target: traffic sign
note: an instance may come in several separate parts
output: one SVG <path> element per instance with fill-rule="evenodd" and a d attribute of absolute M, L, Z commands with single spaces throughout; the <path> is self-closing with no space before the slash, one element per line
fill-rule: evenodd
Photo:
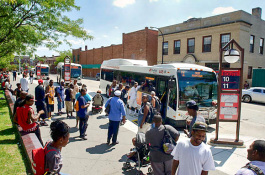
<path fill-rule="evenodd" d="M 240 80 L 240 70 L 222 70 L 221 77 L 221 90 L 229 91 L 232 90 L 232 91 L 235 90 L 239 90 Z"/>

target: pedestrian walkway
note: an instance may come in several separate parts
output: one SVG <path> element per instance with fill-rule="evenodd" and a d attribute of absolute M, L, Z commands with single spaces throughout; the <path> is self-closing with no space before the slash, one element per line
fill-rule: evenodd
<path fill-rule="evenodd" d="M 127 174 L 125 175 L 135 174 L 136 170 L 126 171 L 122 170 L 123 163 L 126 161 L 126 153 L 128 153 L 133 146 L 131 140 L 136 135 L 137 127 L 133 122 L 127 120 L 126 124 L 120 127 L 118 138 L 119 144 L 114 146 L 108 145 L 106 144 L 107 138 L 108 118 L 103 114 L 90 115 L 88 122 L 87 136 L 88 140 L 81 140 L 79 137 L 79 130 L 75 126 L 76 122 L 75 118 L 71 118 L 67 119 L 65 113 L 61 116 L 57 116 L 53 114 L 53 120 L 57 119 L 64 120 L 70 127 L 70 143 L 62 150 L 63 162 L 63 167 L 61 172 L 68 174 L 94 174 L 105 175 L 109 174 L 114 175 Z M 238 148 L 215 147 L 211 147 L 217 170 L 209 173 L 211 175 L 220 175 L 233 174 L 247 162 L 247 148 Z M 50 140 L 49 131 L 50 131 L 49 126 L 42 126 L 41 131 L 42 137 L 44 142 Z M 256 138 L 240 136 L 240 139 L 244 140 L 246 147 L 248 147 Z M 37 80 L 34 80 L 33 84 L 30 84 L 30 88 L 29 93 L 34 94 L 34 90 L 37 85 Z M 208 140 L 214 137 L 214 129 L 209 129 L 212 131 L 207 134 Z M 55 113 L 57 113 L 57 98 L 55 101 Z M 93 91 L 88 93 L 92 96 L 96 95 Z M 225 137 L 234 138 L 230 135 L 221 135 Z M 143 172 L 147 174 L 147 168 L 143 168 Z M 180 139 L 185 137 L 182 131 L 181 134 Z M 49 121 L 46 123 L 50 124 L 52 122 Z M 15 82 L 12 82 L 14 88 Z M 91 111 L 91 105 L 88 110 Z M 19 81 L 20 77 L 16 80 Z M 65 109 L 63 109 L 64 113 Z"/>

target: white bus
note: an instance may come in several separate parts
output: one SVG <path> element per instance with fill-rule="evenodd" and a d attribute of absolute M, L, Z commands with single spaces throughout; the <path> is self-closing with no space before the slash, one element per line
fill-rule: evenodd
<path fill-rule="evenodd" d="M 35 67 L 35 75 L 36 79 L 47 79 L 48 76 L 49 78 L 50 68 L 48 64 L 37 64 Z M 40 70 L 40 76 L 37 75 L 38 70 Z"/>
<path fill-rule="evenodd" d="M 82 68 L 81 64 L 71 63 L 71 82 L 74 82 L 72 81 L 77 80 L 77 83 L 80 84 L 81 84 L 82 74 Z M 62 82 L 60 81 L 64 80 L 64 62 L 59 62 L 57 65 L 57 83 Z"/>
<path fill-rule="evenodd" d="M 186 125 L 186 120 L 188 117 L 186 109 L 186 102 L 190 100 L 195 100 L 200 107 L 199 112 L 205 118 L 208 123 L 214 123 L 216 118 L 216 109 L 213 105 L 213 101 L 217 102 L 217 81 L 215 72 L 210 68 L 194 64 L 180 63 L 164 64 L 152 66 L 147 66 L 147 62 L 143 60 L 115 59 L 103 61 L 101 66 L 100 85 L 100 89 L 107 94 L 109 88 L 113 80 L 116 80 L 124 85 L 130 85 L 131 88 L 134 81 L 144 85 L 137 93 L 137 101 L 138 105 L 141 105 L 141 100 L 142 94 L 150 94 L 151 91 L 155 91 L 157 96 L 160 98 L 162 104 L 161 108 L 162 108 L 161 114 L 166 122 L 177 127 Z"/>

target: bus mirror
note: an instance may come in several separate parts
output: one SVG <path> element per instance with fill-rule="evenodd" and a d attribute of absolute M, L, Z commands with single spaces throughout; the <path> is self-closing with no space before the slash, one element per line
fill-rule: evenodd
<path fill-rule="evenodd" d="M 173 79 L 171 79 L 168 81 L 168 85 L 169 89 L 171 89 L 175 87 L 176 83 L 177 82 Z"/>

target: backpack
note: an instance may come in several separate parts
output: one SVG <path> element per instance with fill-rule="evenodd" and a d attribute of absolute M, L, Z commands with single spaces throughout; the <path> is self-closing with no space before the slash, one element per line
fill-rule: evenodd
<path fill-rule="evenodd" d="M 160 99 L 156 96 L 154 96 L 155 102 L 155 109 L 158 110 L 156 111 L 160 113 L 161 109 L 161 103 Z"/>
<path fill-rule="evenodd" d="M 107 114 L 111 113 L 110 112 L 111 105 L 110 105 L 112 97 L 111 99 L 110 97 L 110 99 L 107 106 L 106 105 L 105 112 Z"/>
<path fill-rule="evenodd" d="M 59 87 L 56 87 L 55 89 L 55 93 L 54 97 L 58 97 L 58 92 L 57 91 Z"/>
<path fill-rule="evenodd" d="M 79 100 L 78 102 L 79 97 L 76 101 L 75 105 L 74 106 L 75 111 L 78 112 L 79 110 Z"/>
<path fill-rule="evenodd" d="M 149 107 L 149 111 L 148 115 L 145 120 L 145 122 L 150 123 L 150 124 L 153 123 L 153 118 L 155 114 L 156 116 L 157 112 L 156 110 L 148 101 L 147 104 Z"/>
<path fill-rule="evenodd" d="M 248 163 L 243 167 L 241 168 L 246 168 L 251 170 L 257 174 L 258 175 L 264 175 L 264 174 L 260 168 L 250 163 Z"/>
<path fill-rule="evenodd" d="M 169 132 L 166 128 L 165 125 L 163 125 L 165 129 L 164 131 L 164 135 L 162 143 L 164 153 L 167 154 L 171 155 L 171 153 L 175 147 L 176 146 L 176 142 L 175 141 L 171 136 Z"/>
<path fill-rule="evenodd" d="M 52 151 L 54 151 L 58 152 L 54 149 L 50 149 L 52 150 L 47 151 L 47 148 L 48 142 L 43 149 L 42 147 L 35 149 L 32 150 L 32 167 L 34 175 L 42 175 L 49 170 L 45 169 L 45 158 L 48 153 Z"/>

